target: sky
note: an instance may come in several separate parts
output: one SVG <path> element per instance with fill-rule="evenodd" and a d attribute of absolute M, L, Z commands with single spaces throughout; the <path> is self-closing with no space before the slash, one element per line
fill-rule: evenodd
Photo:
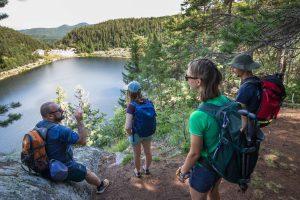
<path fill-rule="evenodd" d="M 9 15 L 9 17 L 0 21 L 0 25 L 9 27 L 17 30 L 22 29 L 45 27 L 57 27 L 64 24 L 73 25 L 83 22 L 93 24 L 112 19 L 134 17 L 153 17 L 177 14 L 180 13 L 180 5 L 184 0 L 8 0 L 9 2 L 5 7 L 0 9 L 0 13 L 5 13 Z"/>

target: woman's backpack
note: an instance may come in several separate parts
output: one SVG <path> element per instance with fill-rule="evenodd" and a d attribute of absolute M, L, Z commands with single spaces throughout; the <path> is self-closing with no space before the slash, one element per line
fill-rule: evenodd
<path fill-rule="evenodd" d="M 199 160 L 203 165 L 213 169 L 217 174 L 226 180 L 233 183 L 239 184 L 240 188 L 245 191 L 250 180 L 250 176 L 255 168 L 258 157 L 260 144 L 264 137 L 257 124 L 256 116 L 253 114 L 245 110 L 239 110 L 240 106 L 237 102 L 231 101 L 222 106 L 218 106 L 208 103 L 203 103 L 199 108 L 199 110 L 205 112 L 216 120 L 219 126 L 219 141 L 217 147 L 213 152 L 208 154 L 208 158 Z M 247 116 L 248 121 L 245 133 L 240 131 L 241 127 L 241 115 Z M 204 150 L 207 149 L 204 140 Z"/>
<path fill-rule="evenodd" d="M 145 100 L 145 102 L 140 104 L 134 101 L 130 103 L 135 107 L 135 110 L 133 120 L 133 126 L 132 131 L 133 129 L 133 134 L 137 134 L 141 137 L 146 137 L 150 136 L 155 133 L 156 127 L 156 114 L 154 106 L 152 102 L 148 100 Z"/>

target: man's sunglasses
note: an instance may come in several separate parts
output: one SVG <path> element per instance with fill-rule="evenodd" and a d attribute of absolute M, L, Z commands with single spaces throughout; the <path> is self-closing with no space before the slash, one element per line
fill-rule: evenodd
<path fill-rule="evenodd" d="M 200 79 L 198 77 L 194 77 L 186 75 L 185 76 L 185 80 L 188 81 L 190 79 L 195 79 L 193 80 L 198 79 Z"/>
<path fill-rule="evenodd" d="M 62 114 L 63 110 L 60 106 L 56 111 L 49 112 L 51 113 L 49 114 L 53 114 L 57 112 L 61 112 Z"/>

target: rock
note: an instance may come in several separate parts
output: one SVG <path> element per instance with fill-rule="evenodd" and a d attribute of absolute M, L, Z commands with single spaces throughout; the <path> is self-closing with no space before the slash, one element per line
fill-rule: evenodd
<path fill-rule="evenodd" d="M 15 153 L 10 155 L 0 156 L 0 199 L 15 199 L 46 199 L 64 199 L 68 200 L 72 199 L 90 199 L 93 192 L 96 190 L 85 181 L 78 183 L 73 182 L 59 183 L 53 182 L 38 176 L 30 175 L 21 168 L 20 161 L 20 153 Z M 99 149 L 91 147 L 81 147 L 74 149 L 74 154 L 75 160 L 87 166 L 87 168 L 91 170 L 97 174 L 99 167 L 99 163 L 105 163 L 107 158 L 111 157 L 111 155 Z"/>

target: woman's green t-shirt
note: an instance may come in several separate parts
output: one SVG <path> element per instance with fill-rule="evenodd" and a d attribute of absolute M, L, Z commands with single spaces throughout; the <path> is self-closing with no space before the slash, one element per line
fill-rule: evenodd
<path fill-rule="evenodd" d="M 216 121 L 213 117 L 203 111 L 197 110 L 192 113 L 191 114 L 189 120 L 189 131 L 191 135 L 195 135 L 201 137 L 203 140 L 203 144 L 206 144 L 204 145 L 201 151 L 201 157 L 205 158 L 207 157 L 207 153 L 211 153 L 212 152 L 216 149 L 219 139 L 219 129 L 218 125 Z M 207 100 L 206 103 L 210 103 L 219 106 L 221 106 L 230 101 L 230 99 L 223 95 L 221 95 L 217 97 L 212 99 Z"/>

